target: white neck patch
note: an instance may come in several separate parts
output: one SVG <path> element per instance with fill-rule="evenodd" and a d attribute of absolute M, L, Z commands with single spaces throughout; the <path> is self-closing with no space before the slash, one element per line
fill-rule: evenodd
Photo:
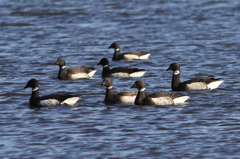
<path fill-rule="evenodd" d="M 116 51 L 120 51 L 120 48 L 116 48 Z"/>
<path fill-rule="evenodd" d="M 138 91 L 142 92 L 145 91 L 146 88 L 143 88 Z"/>
<path fill-rule="evenodd" d="M 65 66 L 60 67 L 63 69 L 67 67 Z"/>
<path fill-rule="evenodd" d="M 33 91 L 37 91 L 38 89 L 38 87 L 36 87 L 31 90 Z"/>
<path fill-rule="evenodd" d="M 110 65 L 105 65 L 102 67 L 108 67 Z"/>
<path fill-rule="evenodd" d="M 178 70 L 174 71 L 174 75 L 178 75 L 180 72 L 181 71 Z"/>
<path fill-rule="evenodd" d="M 114 87 L 112 86 L 108 87 L 106 88 L 108 89 L 112 89 Z"/>

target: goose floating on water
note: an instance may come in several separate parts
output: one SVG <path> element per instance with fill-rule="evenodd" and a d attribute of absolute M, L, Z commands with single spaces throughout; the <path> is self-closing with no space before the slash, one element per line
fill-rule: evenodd
<path fill-rule="evenodd" d="M 108 48 L 108 49 L 113 48 L 115 51 L 113 55 L 112 60 L 133 60 L 140 59 L 138 60 L 144 59 L 148 59 L 151 54 L 152 53 L 139 51 L 133 52 L 126 52 L 121 54 L 120 51 L 120 47 L 118 43 L 116 42 L 112 43 Z"/>
<path fill-rule="evenodd" d="M 105 103 L 131 103 L 133 104 L 135 100 L 137 93 L 138 92 L 130 91 L 123 91 L 116 93 L 114 93 L 113 86 L 111 78 L 105 78 L 102 83 L 101 85 L 106 86 L 106 90 L 105 99 Z"/>
<path fill-rule="evenodd" d="M 109 62 L 107 58 L 102 58 L 98 64 L 96 65 L 101 65 L 103 66 L 102 77 L 102 78 L 111 77 L 139 77 L 143 76 L 146 72 L 146 70 L 142 69 L 135 68 L 131 67 L 118 67 L 110 69 Z"/>
<path fill-rule="evenodd" d="M 58 60 L 54 63 L 56 64 L 60 67 L 59 68 L 58 78 L 64 80 L 73 80 L 83 78 L 92 78 L 92 77 L 95 73 L 96 72 L 95 68 L 90 68 L 86 66 L 77 67 L 73 68 L 66 69 L 66 64 L 64 59 L 60 58 L 58 58 Z"/>
<path fill-rule="evenodd" d="M 148 94 L 147 94 L 145 90 L 146 88 L 144 81 L 140 80 L 137 80 L 131 88 L 136 88 L 138 89 L 138 93 L 134 103 L 137 105 L 165 105 L 180 104 L 184 103 L 189 97 L 190 96 L 186 96 L 179 93 L 175 93 L 159 92 Z"/>
<path fill-rule="evenodd" d="M 39 94 L 39 84 L 37 80 L 36 79 L 32 79 L 28 81 L 28 82 L 24 88 L 32 88 L 32 93 L 30 99 L 30 105 L 33 106 L 37 107 L 46 106 L 51 106 L 65 104 L 70 105 L 74 105 L 80 98 L 80 97 L 72 95 L 58 95 L 56 94 L 48 95 L 40 97 Z"/>
<path fill-rule="evenodd" d="M 197 78 L 193 79 L 183 82 L 180 81 L 180 65 L 177 63 L 172 63 L 166 71 L 171 70 L 173 71 L 171 87 L 173 91 L 179 91 L 196 90 L 211 89 L 215 89 L 223 82 L 225 82 L 221 79 L 216 79 L 211 76 L 203 78 Z"/>

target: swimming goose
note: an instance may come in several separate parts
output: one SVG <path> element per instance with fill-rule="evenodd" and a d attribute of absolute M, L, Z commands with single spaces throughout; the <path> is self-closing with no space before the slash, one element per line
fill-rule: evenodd
<path fill-rule="evenodd" d="M 146 70 L 142 69 L 135 68 L 131 67 L 118 67 L 110 69 L 109 64 L 109 62 L 107 58 L 102 58 L 98 64 L 96 65 L 101 65 L 103 66 L 102 77 L 102 78 L 111 77 L 139 77 L 143 76 L 146 72 Z"/>
<path fill-rule="evenodd" d="M 180 81 L 180 65 L 177 63 L 172 63 L 166 71 L 171 70 L 173 71 L 171 87 L 173 91 L 181 91 L 194 90 L 211 89 L 215 89 L 224 81 L 220 79 L 216 79 L 211 76 L 203 78 L 197 78 L 183 82 Z"/>
<path fill-rule="evenodd" d="M 190 96 L 185 96 L 179 93 L 175 93 L 159 92 L 148 94 L 145 91 L 146 87 L 144 81 L 141 80 L 137 80 L 131 88 L 136 88 L 138 89 L 138 93 L 134 103 L 137 105 L 165 105 L 180 104 L 184 103 L 189 97 Z"/>
<path fill-rule="evenodd" d="M 114 93 L 113 88 L 112 82 L 111 78 L 105 78 L 102 83 L 101 85 L 104 86 L 106 86 L 106 90 L 105 99 L 105 103 L 126 103 L 124 104 L 129 103 L 134 103 L 137 93 L 138 92 L 130 91 L 123 91 L 116 93 Z"/>
<path fill-rule="evenodd" d="M 123 60 L 121 59 L 128 60 L 143 59 L 148 59 L 148 57 L 152 54 L 148 52 L 126 52 L 121 54 L 120 51 L 120 47 L 118 43 L 116 42 L 113 43 L 108 47 L 108 49 L 112 48 L 115 49 L 115 50 L 112 60 Z"/>
<path fill-rule="evenodd" d="M 24 88 L 32 88 L 32 93 L 30 99 L 30 105 L 33 106 L 39 107 L 44 106 L 49 106 L 65 104 L 70 105 L 74 105 L 80 98 L 81 97 L 70 95 L 58 95 L 54 94 L 45 96 L 39 97 L 39 85 L 37 80 L 36 79 L 32 79 L 28 81 L 28 82 Z"/>
<path fill-rule="evenodd" d="M 59 59 L 54 63 L 56 64 L 60 67 L 59 68 L 58 78 L 64 80 L 73 80 L 83 78 L 92 78 L 92 77 L 96 71 L 95 68 L 91 68 L 84 66 L 72 68 L 66 69 L 66 64 L 64 59 L 61 58 L 57 58 Z"/>

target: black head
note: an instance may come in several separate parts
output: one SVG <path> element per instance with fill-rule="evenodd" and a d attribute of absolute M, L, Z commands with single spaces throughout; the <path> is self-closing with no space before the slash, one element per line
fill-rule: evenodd
<path fill-rule="evenodd" d="M 39 86 L 38 81 L 35 79 L 31 79 L 31 81 L 30 79 L 24 88 L 25 89 L 26 88 L 30 88 L 28 87 L 32 88 L 35 88 Z"/>
<path fill-rule="evenodd" d="M 145 81 L 139 80 L 137 80 L 131 88 L 137 88 L 139 90 L 143 88 L 146 88 L 146 86 L 144 82 Z"/>
<path fill-rule="evenodd" d="M 171 63 L 169 67 L 166 71 L 170 70 L 175 71 L 177 70 L 180 71 L 180 67 L 178 63 Z"/>
<path fill-rule="evenodd" d="M 101 86 L 105 86 L 108 87 L 112 86 L 112 82 L 111 78 L 105 78 L 102 83 Z"/>
<path fill-rule="evenodd" d="M 116 49 L 119 48 L 119 44 L 116 42 L 112 43 L 108 48 L 108 49 L 112 48 Z"/>
<path fill-rule="evenodd" d="M 107 58 L 102 58 L 98 64 L 96 65 L 100 65 L 104 66 L 109 65 L 109 62 Z"/>
<path fill-rule="evenodd" d="M 60 66 L 65 66 L 65 60 L 61 58 L 57 58 L 59 59 L 53 64 L 56 64 Z"/>

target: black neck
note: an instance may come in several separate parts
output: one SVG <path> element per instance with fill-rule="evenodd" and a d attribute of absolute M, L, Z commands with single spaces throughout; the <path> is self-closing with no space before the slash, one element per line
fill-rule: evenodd
<path fill-rule="evenodd" d="M 66 67 L 63 66 L 59 66 L 58 78 L 61 78 L 61 74 L 63 73 L 67 73 Z M 63 69 L 63 67 L 64 67 L 64 68 Z"/>
<path fill-rule="evenodd" d="M 115 50 L 114 54 L 112 59 L 115 60 L 119 60 L 121 57 L 120 50 L 117 51 Z"/>
<path fill-rule="evenodd" d="M 144 101 L 147 95 L 145 91 L 141 91 L 139 90 L 134 103 L 137 105 L 143 105 L 144 103 Z"/>
<path fill-rule="evenodd" d="M 177 91 L 178 89 L 179 84 L 181 83 L 180 78 L 180 73 L 176 75 L 174 74 L 173 73 L 172 80 L 171 87 L 173 91 Z"/>
<path fill-rule="evenodd" d="M 105 97 L 105 102 L 109 102 L 113 103 L 115 100 L 116 95 L 115 94 L 113 90 L 113 88 L 108 89 L 107 87 Z"/>
<path fill-rule="evenodd" d="M 104 77 L 108 76 L 107 73 L 110 69 L 109 66 L 105 66 L 104 68 L 103 66 L 102 77 Z"/>
<path fill-rule="evenodd" d="M 36 91 L 32 91 L 32 93 L 30 99 L 30 104 L 33 105 L 34 105 L 37 98 L 39 98 L 39 92 L 37 89 Z"/>

